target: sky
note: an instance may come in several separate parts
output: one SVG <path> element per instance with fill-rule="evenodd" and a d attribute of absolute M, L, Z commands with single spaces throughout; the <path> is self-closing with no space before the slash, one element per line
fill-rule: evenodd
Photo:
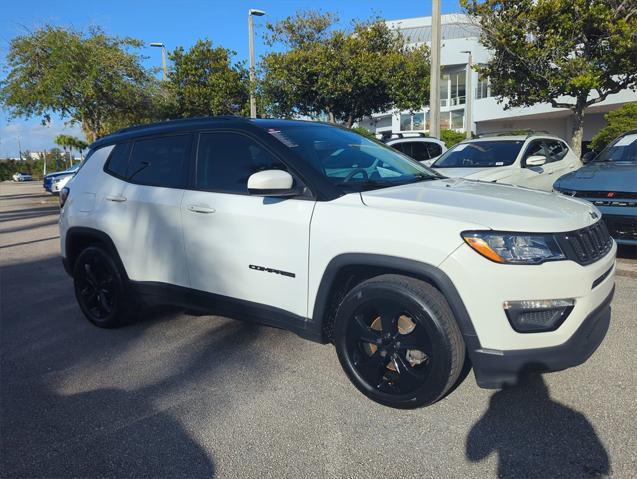
<path fill-rule="evenodd" d="M 248 49 L 247 11 L 250 7 L 266 10 L 266 17 L 255 18 L 255 53 L 257 58 L 267 51 L 260 38 L 266 21 L 276 21 L 303 9 L 318 9 L 337 13 L 345 26 L 351 20 L 378 16 L 389 20 L 431 15 L 431 0 L 248 0 L 99 0 L 55 0 L 42 0 L 14 1 L 8 0 L 3 3 L 0 16 L 0 79 L 7 75 L 6 57 L 11 39 L 46 24 L 68 26 L 83 30 L 90 26 L 99 26 L 110 35 L 131 36 L 142 40 L 147 44 L 151 42 L 164 42 L 170 51 L 178 46 L 189 47 L 202 38 L 209 38 L 215 44 L 237 51 L 236 61 L 247 60 Z M 54 116 L 50 124 L 43 127 L 40 118 L 12 119 L 4 109 L 0 114 L 0 157 L 17 157 L 19 140 L 22 150 L 40 151 L 54 146 L 53 138 L 61 133 L 82 137 L 80 127 L 66 125 L 65 120 Z M 161 52 L 159 48 L 146 47 L 139 52 L 147 57 L 146 66 L 158 68 L 161 64 Z M 457 0 L 441 0 L 443 14 L 461 11 Z"/>

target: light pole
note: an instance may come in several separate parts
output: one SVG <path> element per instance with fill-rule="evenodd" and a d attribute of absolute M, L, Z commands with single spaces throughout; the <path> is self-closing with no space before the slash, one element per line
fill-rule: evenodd
<path fill-rule="evenodd" d="M 466 78 L 466 97 L 465 120 L 465 129 L 467 138 L 471 138 L 472 132 L 472 112 L 473 104 L 472 71 L 472 51 L 462 51 L 459 53 L 464 53 L 468 54 Z"/>
<path fill-rule="evenodd" d="M 162 78 L 165 82 L 167 79 L 167 70 L 166 49 L 165 44 L 161 42 L 154 42 L 149 44 L 152 47 L 160 47 L 162 50 L 162 64 L 163 74 Z"/>
<path fill-rule="evenodd" d="M 254 9 L 249 9 L 248 19 L 249 39 L 249 66 L 250 88 L 250 115 L 252 119 L 257 117 L 256 99 L 254 90 L 255 88 L 255 77 L 254 54 L 253 16 L 263 16 L 266 12 L 262 10 Z"/>
<path fill-rule="evenodd" d="M 430 87 L 430 135 L 436 138 L 440 138 L 440 57 L 441 35 L 441 11 L 440 0 L 432 0 L 431 56 Z"/>

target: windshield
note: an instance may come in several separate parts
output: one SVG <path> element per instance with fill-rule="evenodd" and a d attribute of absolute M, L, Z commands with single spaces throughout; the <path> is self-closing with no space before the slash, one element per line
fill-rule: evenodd
<path fill-rule="evenodd" d="M 496 141 L 476 141 L 468 143 L 461 143 L 448 150 L 431 165 L 435 168 L 454 168 L 458 167 L 475 168 L 480 168 L 506 166 L 510 165 L 514 163 L 524 143 L 523 140 L 500 140 Z"/>
<path fill-rule="evenodd" d="M 608 145 L 597 157 L 594 161 L 604 162 L 615 161 L 620 162 L 637 162 L 637 133 L 633 134 L 629 134 L 619 138 Z"/>
<path fill-rule="evenodd" d="M 296 152 L 316 170 L 326 177 L 334 186 L 346 191 L 360 191 L 387 187 L 427 180 L 442 178 L 440 175 L 401 153 L 382 144 L 345 129 L 320 125 L 293 125 L 280 128 L 270 128 L 266 130 L 287 147 Z"/>

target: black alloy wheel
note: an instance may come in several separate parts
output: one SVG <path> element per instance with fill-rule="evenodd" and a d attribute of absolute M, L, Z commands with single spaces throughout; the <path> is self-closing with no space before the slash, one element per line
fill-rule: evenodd
<path fill-rule="evenodd" d="M 110 328 L 122 325 L 129 317 L 132 310 L 132 304 L 125 295 L 123 278 L 116 264 L 106 251 L 99 247 L 91 246 L 82 251 L 75 262 L 73 273 L 76 298 L 80 307 L 87 319 L 97 326 L 105 328 Z"/>
<path fill-rule="evenodd" d="M 337 352 L 342 366 L 356 387 L 373 400 L 388 406 L 400 408 L 413 408 L 433 403 L 445 394 L 458 378 L 464 362 L 464 342 L 448 305 L 439 291 L 430 285 L 421 281 L 397 275 L 383 275 L 361 283 L 346 295 L 337 314 L 335 334 Z"/>

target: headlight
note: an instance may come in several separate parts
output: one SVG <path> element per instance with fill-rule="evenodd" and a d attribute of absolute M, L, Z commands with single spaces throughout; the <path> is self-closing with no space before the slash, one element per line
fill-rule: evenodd
<path fill-rule="evenodd" d="M 497 263 L 518 264 L 539 264 L 547 261 L 562 260 L 566 258 L 553 235 L 549 234 L 523 233 L 512 233 L 485 231 L 469 231 L 462 233 L 462 237 L 470 247 L 485 257 Z"/>

